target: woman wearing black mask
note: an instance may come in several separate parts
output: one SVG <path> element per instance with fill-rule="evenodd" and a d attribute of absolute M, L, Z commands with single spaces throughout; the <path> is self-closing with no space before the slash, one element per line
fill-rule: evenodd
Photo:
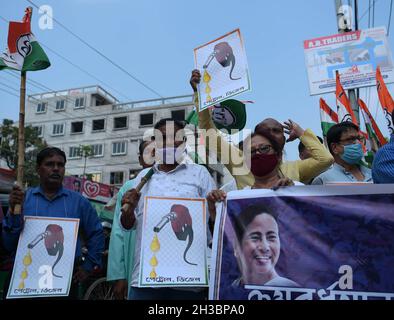
<path fill-rule="evenodd" d="M 269 131 L 259 130 L 245 139 L 244 148 L 245 159 L 254 177 L 255 181 L 252 187 L 247 187 L 244 189 L 272 189 L 276 190 L 280 187 L 296 185 L 303 185 L 300 182 L 291 180 L 283 175 L 279 168 L 282 157 L 283 151 L 282 147 L 278 144 Z M 226 192 L 222 190 L 213 190 L 208 194 L 207 199 L 211 219 L 213 222 L 216 215 L 216 210 L 215 206 L 216 202 L 224 201 L 226 197 Z"/>

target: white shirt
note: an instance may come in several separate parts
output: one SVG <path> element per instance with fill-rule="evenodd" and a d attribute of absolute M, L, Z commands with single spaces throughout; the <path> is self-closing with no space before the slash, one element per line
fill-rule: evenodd
<path fill-rule="evenodd" d="M 182 163 L 170 172 L 166 172 L 158 170 L 158 165 L 153 166 L 154 173 L 150 179 L 141 190 L 141 197 L 135 210 L 136 222 L 134 226 L 136 229 L 136 242 L 134 254 L 134 263 L 131 280 L 131 286 L 138 287 L 138 283 L 140 264 L 140 259 L 141 243 L 143 219 L 144 205 L 144 196 L 175 197 L 190 198 L 205 198 L 210 191 L 216 188 L 214 181 L 205 167 L 201 165 L 185 163 Z M 135 179 L 135 184 L 137 186 L 143 176 L 144 178 L 149 168 L 141 171 Z M 207 221 L 210 215 L 207 214 Z"/>

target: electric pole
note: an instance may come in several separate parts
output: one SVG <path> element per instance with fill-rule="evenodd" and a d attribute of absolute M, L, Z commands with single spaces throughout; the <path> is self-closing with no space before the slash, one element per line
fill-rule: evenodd
<path fill-rule="evenodd" d="M 343 5 L 342 0 L 335 0 L 335 7 L 337 20 L 338 32 L 343 33 L 352 31 L 351 19 L 352 13 L 352 9 L 348 1 L 348 5 Z M 358 88 L 357 91 L 357 95 L 355 89 L 348 89 L 348 95 L 351 107 L 359 124 L 360 123 L 359 116 L 359 108 L 357 100 L 358 98 Z M 358 19 L 357 0 L 354 0 L 354 12 L 355 26 L 355 30 L 358 30 Z"/>

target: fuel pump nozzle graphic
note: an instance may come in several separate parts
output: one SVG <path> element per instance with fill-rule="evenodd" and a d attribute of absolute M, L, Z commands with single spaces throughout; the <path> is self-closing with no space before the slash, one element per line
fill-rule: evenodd
<path fill-rule="evenodd" d="M 197 265 L 197 264 L 189 262 L 186 257 L 188 251 L 192 244 L 194 235 L 192 227 L 192 219 L 190 214 L 188 208 L 180 204 L 172 205 L 170 212 L 162 217 L 158 224 L 153 228 L 154 232 L 159 233 L 170 221 L 172 229 L 176 236 L 178 240 L 185 241 L 188 239 L 188 242 L 183 255 L 183 258 L 185 262 L 191 265 Z"/>
<path fill-rule="evenodd" d="M 54 256 L 58 255 L 56 260 L 52 266 L 52 273 L 54 277 L 62 278 L 62 276 L 56 275 L 54 272 L 54 268 L 60 260 L 63 254 L 64 250 L 64 238 L 63 229 L 59 225 L 53 224 L 49 224 L 47 227 L 45 232 L 41 233 L 32 241 L 27 245 L 28 249 L 32 249 L 39 243 L 44 240 L 45 247 L 49 256 Z"/>

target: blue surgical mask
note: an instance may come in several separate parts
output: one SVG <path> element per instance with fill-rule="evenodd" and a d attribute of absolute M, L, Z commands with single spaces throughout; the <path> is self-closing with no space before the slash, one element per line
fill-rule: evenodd
<path fill-rule="evenodd" d="M 183 143 L 180 147 L 175 147 L 155 148 L 155 153 L 161 163 L 170 164 L 181 163 L 185 155 L 185 147 Z"/>
<path fill-rule="evenodd" d="M 345 162 L 352 165 L 355 164 L 359 163 L 363 156 L 363 152 L 361 144 L 357 143 L 349 145 L 344 145 L 344 152 L 340 156 Z"/>

